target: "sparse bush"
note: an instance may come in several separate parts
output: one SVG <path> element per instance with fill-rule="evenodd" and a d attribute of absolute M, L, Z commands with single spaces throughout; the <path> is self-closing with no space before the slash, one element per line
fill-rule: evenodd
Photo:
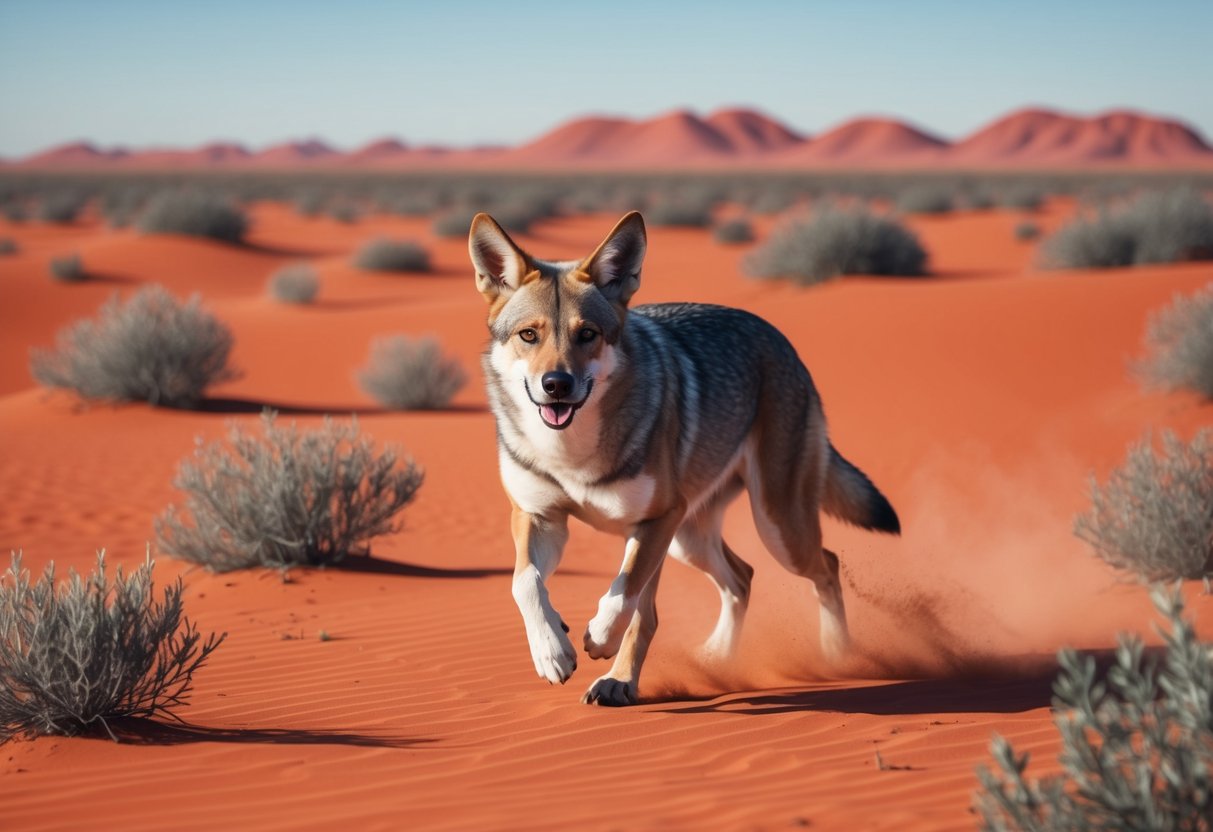
<path fill-rule="evenodd" d="M 20 556 L 15 554 L 7 573 L 0 577 L 0 740 L 40 734 L 71 735 L 99 725 L 109 732 L 108 721 L 125 717 L 175 716 L 172 710 L 187 703 L 193 675 L 226 636 L 210 634 L 204 638 L 183 614 L 181 579 L 164 589 L 160 602 L 155 601 L 151 559 L 127 576 L 119 568 L 110 580 L 102 553 L 95 571 L 83 578 L 72 569 L 68 580 L 55 587 L 53 563 L 36 583 L 21 566 Z"/>
<path fill-rule="evenodd" d="M 330 207 L 328 212 L 330 217 L 336 221 L 345 224 L 352 224 L 357 222 L 361 217 L 361 212 L 357 206 L 348 202 L 336 203 Z"/>
<path fill-rule="evenodd" d="M 954 207 L 954 198 L 950 191 L 942 187 L 931 185 L 916 185 L 908 188 L 899 195 L 896 201 L 896 207 L 900 212 L 914 214 L 939 214 L 951 212 Z"/>
<path fill-rule="evenodd" d="M 1056 268 L 1104 268 L 1213 258 L 1213 209 L 1200 193 L 1187 186 L 1168 191 L 1143 194 L 1126 207 L 1101 210 L 1097 215 L 1080 217 L 1054 234 L 1044 244 L 1045 265 Z"/>
<path fill-rule="evenodd" d="M 109 226 L 113 228 L 124 228 L 129 226 L 138 215 L 145 201 L 145 195 L 141 190 L 130 188 L 107 192 L 102 196 L 100 208 L 101 213 Z"/>
<path fill-rule="evenodd" d="M 1147 580 L 1197 579 L 1213 575 L 1213 428 L 1199 432 L 1188 445 L 1170 432 L 1163 432 L 1161 453 L 1156 456 L 1148 438 L 1130 448 L 1125 463 L 1113 471 L 1105 486 L 1091 480 L 1091 508 L 1075 520 L 1075 534 L 1093 547 L 1097 555 L 1115 568 L 1129 571 Z"/>
<path fill-rule="evenodd" d="M 455 358 L 444 356 L 436 339 L 429 337 L 414 339 L 404 336 L 396 336 L 378 340 L 373 346 L 368 364 L 359 374 L 359 381 L 363 389 L 385 407 L 397 410 L 428 410 L 444 408 L 467 381 L 467 374 Z"/>
<path fill-rule="evenodd" d="M 430 228 L 436 236 L 447 238 L 464 237 L 468 235 L 472 220 L 478 211 L 466 208 L 456 208 L 445 212 L 437 217 Z"/>
<path fill-rule="evenodd" d="M 1154 312 L 1148 319 L 1146 337 L 1147 357 L 1138 366 L 1138 372 L 1150 383 L 1168 389 L 1188 388 L 1209 399 L 1213 399 L 1213 282 L 1191 296 L 1176 296 L 1171 305 Z"/>
<path fill-rule="evenodd" d="M 1007 186 L 1000 195 L 999 203 L 1004 207 L 1025 211 L 1036 211 L 1043 205 L 1045 197 L 1043 192 L 1039 188 L 1025 184 Z"/>
<path fill-rule="evenodd" d="M 31 371 L 36 380 L 47 387 L 71 389 L 84 398 L 120 401 L 144 401 L 168 407 L 189 407 L 200 401 L 207 386 L 234 378 L 236 374 L 226 365 L 233 341 L 227 327 L 202 308 L 198 295 L 182 305 L 161 286 L 143 288 L 123 304 L 116 296 L 104 305 L 96 319 L 79 321 L 59 332 L 55 350 L 33 350 Z"/>
<path fill-rule="evenodd" d="M 554 208 L 540 201 L 515 200 L 492 206 L 492 216 L 505 231 L 517 233 L 527 233 L 535 222 L 552 215 Z"/>
<path fill-rule="evenodd" d="M 27 208 L 22 202 L 16 201 L 11 201 L 4 204 L 0 212 L 9 223 L 18 224 L 25 222 L 29 217 L 29 213 Z"/>
<path fill-rule="evenodd" d="M 716 242 L 726 244 L 740 244 L 754 241 L 754 232 L 751 224 L 746 218 L 733 218 L 724 221 L 717 225 L 713 232 L 713 237 Z"/>
<path fill-rule="evenodd" d="M 44 222 L 59 224 L 69 224 L 74 222 L 87 204 L 87 197 L 81 194 L 73 193 L 54 193 L 46 195 L 40 202 L 37 211 L 37 219 Z"/>
<path fill-rule="evenodd" d="M 365 270 L 400 272 L 425 272 L 430 270 L 431 266 L 429 253 L 418 243 L 408 240 L 394 240 L 379 238 L 364 244 L 355 254 L 354 265 Z"/>
<path fill-rule="evenodd" d="M 221 442 L 199 444 L 192 458 L 183 461 L 173 484 L 185 493 L 184 510 L 171 505 L 155 522 L 159 546 L 167 553 L 221 572 L 257 566 L 280 568 L 332 565 L 353 554 L 369 554 L 369 539 L 398 530 L 393 520 L 420 487 L 424 475 L 409 459 L 399 466 L 397 452 L 390 447 L 376 453 L 371 438 L 360 435 L 356 420 L 343 425 L 326 418 L 321 429 L 300 432 L 295 425 L 280 427 L 273 412 L 263 413 L 260 436 L 250 434 L 232 424 L 227 447 Z"/>
<path fill-rule="evenodd" d="M 269 281 L 268 289 L 271 296 L 281 302 L 295 304 L 308 304 L 314 301 L 319 289 L 319 278 L 314 268 L 305 262 L 286 266 L 274 272 Z"/>
<path fill-rule="evenodd" d="M 324 192 L 317 190 L 303 190 L 296 195 L 293 202 L 294 209 L 301 217 L 312 218 L 319 216 L 324 210 L 328 201 L 328 197 Z"/>
<path fill-rule="evenodd" d="M 711 199 L 696 199 L 668 197 L 655 200 L 644 212 L 645 222 L 655 227 L 708 228 L 712 223 L 712 213 L 713 203 Z"/>
<path fill-rule="evenodd" d="M 244 213 L 224 199 L 209 194 L 194 192 L 166 191 L 153 196 L 136 225 L 141 232 L 155 234 L 179 234 L 207 238 L 230 243 L 240 243 L 248 230 L 248 220 Z"/>
<path fill-rule="evenodd" d="M 15 240 L 8 237 L 0 238 L 0 255 L 11 255 L 18 252 L 19 248 Z"/>
<path fill-rule="evenodd" d="M 927 255 L 914 234 L 889 218 L 877 216 L 861 208 L 848 210 L 825 208 L 810 216 L 788 218 L 774 230 L 769 239 L 748 255 L 743 265 L 750 275 L 762 278 L 789 278 L 801 284 L 817 283 L 840 275 L 857 274 L 915 276 L 925 273 Z"/>
<path fill-rule="evenodd" d="M 49 262 L 49 270 L 53 279 L 62 282 L 81 282 L 87 279 L 87 273 L 82 260 L 78 254 L 71 254 L 52 258 Z"/>
<path fill-rule="evenodd" d="M 994 197 L 988 190 L 982 189 L 967 191 L 963 197 L 963 205 L 970 210 L 987 210 L 992 208 L 996 205 L 996 201 Z"/>
<path fill-rule="evenodd" d="M 1041 229 L 1035 222 L 1025 221 L 1017 224 L 1014 231 L 1015 237 L 1017 240 L 1026 242 L 1038 239 L 1041 233 Z"/>
<path fill-rule="evenodd" d="M 1145 656 L 1140 638 L 1122 635 L 1107 680 L 1097 681 L 1095 658 L 1064 649 L 1059 656 L 1061 671 L 1054 685 L 1054 720 L 1064 745 L 1060 758 L 1064 773 L 1038 780 L 1025 777 L 1030 755 L 1016 753 L 1008 741 L 995 735 L 991 748 L 997 770 L 979 766 L 977 772 L 981 785 L 974 802 L 983 819 L 983 829 L 1070 832 L 1090 830 L 1205 830 L 1213 829 L 1213 662 L 1210 645 L 1199 642 L 1192 623 L 1183 617 L 1182 594 L 1155 589 L 1153 602 L 1169 624 L 1169 632 L 1162 632 L 1166 652 L 1162 664 Z"/>

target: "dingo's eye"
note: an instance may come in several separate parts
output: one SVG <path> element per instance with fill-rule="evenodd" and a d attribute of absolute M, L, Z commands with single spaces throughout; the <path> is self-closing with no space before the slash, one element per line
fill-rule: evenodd
<path fill-rule="evenodd" d="M 518 334 L 521 339 L 522 340 L 527 343 L 534 343 L 538 341 L 538 332 L 532 328 L 525 328 L 520 330 Z"/>
<path fill-rule="evenodd" d="M 582 344 L 588 344 L 593 342 L 598 336 L 598 334 L 593 328 L 585 327 L 578 331 L 577 338 L 578 342 Z"/>

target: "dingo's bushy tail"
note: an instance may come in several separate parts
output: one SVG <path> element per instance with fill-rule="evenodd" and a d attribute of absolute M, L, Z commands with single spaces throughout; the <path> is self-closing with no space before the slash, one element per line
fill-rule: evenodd
<path fill-rule="evenodd" d="M 822 508 L 827 513 L 841 520 L 866 529 L 893 534 L 900 534 L 900 522 L 893 507 L 867 476 L 831 446 Z"/>

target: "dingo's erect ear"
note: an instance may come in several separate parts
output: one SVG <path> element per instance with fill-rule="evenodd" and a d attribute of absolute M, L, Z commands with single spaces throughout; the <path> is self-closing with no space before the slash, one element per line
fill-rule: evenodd
<path fill-rule="evenodd" d="M 469 253 L 476 272 L 476 283 L 478 289 L 490 304 L 503 294 L 508 295 L 519 287 L 530 270 L 527 256 L 510 238 L 492 217 L 485 213 L 478 213 L 473 219 L 469 234 Z"/>
<path fill-rule="evenodd" d="M 612 301 L 625 305 L 639 287 L 641 266 L 646 252 L 647 238 L 644 222 L 640 213 L 633 211 L 621 219 L 599 247 L 581 264 L 580 273 L 593 283 Z"/>

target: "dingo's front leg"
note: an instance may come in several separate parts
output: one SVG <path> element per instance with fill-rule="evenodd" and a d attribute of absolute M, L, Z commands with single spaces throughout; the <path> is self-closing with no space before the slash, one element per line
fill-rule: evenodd
<path fill-rule="evenodd" d="M 551 604 L 545 582 L 559 563 L 568 536 L 566 516 L 544 517 L 530 514 L 515 506 L 512 516 L 511 524 L 516 550 L 516 561 L 512 587 L 512 593 L 523 619 L 532 658 L 537 674 L 551 683 L 565 683 L 576 668 L 576 651 L 567 635 L 567 627 Z"/>
<path fill-rule="evenodd" d="M 600 600 L 597 614 L 589 622 L 584 637 L 584 646 L 591 659 L 610 658 L 618 652 L 624 635 L 636 612 L 643 591 L 660 567 L 675 533 L 685 517 L 685 504 L 680 502 L 677 506 L 656 518 L 639 523 L 627 543 L 621 569 L 608 591 Z"/>

